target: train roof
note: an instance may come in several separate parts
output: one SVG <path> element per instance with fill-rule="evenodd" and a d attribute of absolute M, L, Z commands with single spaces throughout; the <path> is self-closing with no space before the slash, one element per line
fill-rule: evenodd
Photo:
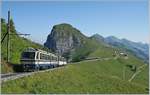
<path fill-rule="evenodd" d="M 29 47 L 23 52 L 38 52 L 43 53 L 48 55 L 57 56 L 54 54 L 40 49 L 36 49 L 31 47 Z"/>

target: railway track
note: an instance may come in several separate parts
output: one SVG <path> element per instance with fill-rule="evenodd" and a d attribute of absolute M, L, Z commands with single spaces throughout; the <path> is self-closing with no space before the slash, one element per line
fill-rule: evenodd
<path fill-rule="evenodd" d="M 34 72 L 23 72 L 15 73 L 1 74 L 1 82 L 5 82 L 9 80 L 14 80 L 19 78 L 28 76 L 33 75 L 33 74 L 42 72 L 51 71 L 57 69 L 63 68 L 67 66 L 63 66 L 61 67 L 54 68 L 43 70 L 42 70 Z"/>
<path fill-rule="evenodd" d="M 20 73 L 9 73 L 7 74 L 1 74 L 1 77 L 2 79 L 5 78 L 17 75 Z"/>
<path fill-rule="evenodd" d="M 10 80 L 12 80 L 22 77 L 29 75 L 33 74 L 31 73 L 33 72 L 29 72 L 27 73 L 28 72 L 25 72 L 21 73 L 15 73 L 5 74 L 1 74 L 1 81 L 4 82 Z"/>

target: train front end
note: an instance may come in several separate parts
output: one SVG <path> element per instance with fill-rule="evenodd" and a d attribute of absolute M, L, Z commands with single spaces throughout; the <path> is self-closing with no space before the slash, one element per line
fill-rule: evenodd
<path fill-rule="evenodd" d="M 23 52 L 22 53 L 20 61 L 23 67 L 23 70 L 26 71 L 32 71 L 36 70 L 36 66 L 37 68 L 36 64 L 35 55 L 36 55 L 36 51 L 32 51 L 34 50 L 30 51 L 32 50 L 27 50 Z"/>

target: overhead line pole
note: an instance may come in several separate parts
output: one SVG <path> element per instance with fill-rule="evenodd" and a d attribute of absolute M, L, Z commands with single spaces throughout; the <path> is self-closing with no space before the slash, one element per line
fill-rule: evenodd
<path fill-rule="evenodd" d="M 8 34 L 7 39 L 7 62 L 9 62 L 9 50 L 10 44 L 9 39 L 10 27 L 10 11 L 8 11 L 8 18 L 7 31 Z"/>
<path fill-rule="evenodd" d="M 2 44 L 4 40 L 8 33 L 9 32 L 6 32 L 1 41 Z"/>
<path fill-rule="evenodd" d="M 4 35 L 1 41 L 1 45 L 6 37 L 7 35 L 7 45 L 6 43 L 7 47 L 7 63 L 10 62 L 10 35 L 25 35 L 26 36 L 31 34 L 21 34 L 23 33 L 15 34 L 11 34 L 10 31 L 10 9 L 8 12 L 8 20 L 7 27 L 7 31 Z"/>
<path fill-rule="evenodd" d="M 11 35 L 22 35 L 27 36 L 31 34 L 8 34 Z"/>

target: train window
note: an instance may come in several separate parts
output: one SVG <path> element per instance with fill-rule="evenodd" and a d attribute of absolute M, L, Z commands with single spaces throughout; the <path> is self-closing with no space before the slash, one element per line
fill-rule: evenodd
<path fill-rule="evenodd" d="M 50 56 L 48 54 L 48 60 L 50 60 Z"/>
<path fill-rule="evenodd" d="M 55 60 L 57 60 L 57 57 L 55 57 Z"/>
<path fill-rule="evenodd" d="M 40 52 L 40 59 L 42 59 L 42 54 Z"/>
<path fill-rule="evenodd" d="M 48 60 L 48 55 L 46 55 L 46 60 Z"/>
<path fill-rule="evenodd" d="M 37 53 L 36 58 L 37 59 L 39 59 L 39 53 Z"/>
<path fill-rule="evenodd" d="M 52 60 L 55 61 L 57 59 L 53 56 L 52 55 Z"/>
<path fill-rule="evenodd" d="M 51 60 L 51 56 L 48 56 L 48 59 Z"/>
<path fill-rule="evenodd" d="M 62 57 L 61 56 L 60 61 L 62 61 Z"/>
<path fill-rule="evenodd" d="M 46 55 L 42 55 L 45 57 L 42 59 L 46 59 Z"/>
<path fill-rule="evenodd" d="M 45 55 L 43 53 L 43 58 L 45 61 Z"/>
<path fill-rule="evenodd" d="M 46 55 L 46 60 L 48 60 L 48 55 Z"/>
<path fill-rule="evenodd" d="M 40 54 L 40 59 L 42 59 L 46 60 L 50 59 L 48 55 L 42 54 Z"/>
<path fill-rule="evenodd" d="M 23 52 L 22 54 L 22 58 L 25 59 L 34 59 L 35 57 L 35 52 Z"/>
<path fill-rule="evenodd" d="M 54 58 L 52 55 L 52 58 L 51 56 L 53 62 Z"/>
<path fill-rule="evenodd" d="M 44 54 L 40 54 L 40 59 L 44 59 Z"/>

